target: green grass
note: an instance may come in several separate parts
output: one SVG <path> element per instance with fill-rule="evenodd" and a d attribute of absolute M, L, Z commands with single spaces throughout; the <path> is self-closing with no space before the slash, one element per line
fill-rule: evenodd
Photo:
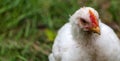
<path fill-rule="evenodd" d="M 103 20 L 101 21 L 106 22 L 115 22 L 118 24 L 120 24 L 120 20 L 119 22 L 120 16 L 120 12 L 119 4 L 120 6 L 119 0 L 104 1 L 104 0 L 99 1 L 97 0 L 72 0 L 74 1 L 66 0 L 0 0 L 0 61 L 48 61 L 48 55 L 51 51 L 52 44 L 57 33 L 57 31 L 61 26 L 67 22 L 68 22 L 69 15 L 71 15 L 78 9 L 83 6 L 89 6 L 93 7 L 97 10 L 98 10 L 101 16 L 100 16 Z M 107 5 L 105 5 L 106 3 L 108 4 L 108 7 L 106 7 Z"/>

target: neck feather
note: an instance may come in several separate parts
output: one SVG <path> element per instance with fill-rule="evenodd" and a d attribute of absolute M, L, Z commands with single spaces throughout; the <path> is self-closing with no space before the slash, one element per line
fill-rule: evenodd
<path fill-rule="evenodd" d="M 79 26 L 73 24 L 72 27 L 72 32 L 73 38 L 75 41 L 80 43 L 81 45 L 81 43 L 86 45 L 86 44 L 90 43 L 91 44 L 93 42 L 96 35 L 97 34 L 91 33 L 93 32 L 89 32 L 83 31 L 83 30 L 79 28 Z"/>

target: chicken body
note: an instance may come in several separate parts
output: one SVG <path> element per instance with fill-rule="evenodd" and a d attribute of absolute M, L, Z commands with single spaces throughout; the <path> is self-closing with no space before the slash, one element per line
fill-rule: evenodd
<path fill-rule="evenodd" d="M 77 27 L 73 27 L 75 26 L 70 22 L 66 23 L 59 31 L 55 40 L 53 47 L 52 52 L 49 56 L 49 61 L 120 61 L 120 43 L 118 38 L 114 32 L 111 28 L 104 24 L 99 20 L 99 25 L 101 33 L 100 35 L 96 34 L 97 33 L 92 33 L 80 31 Z"/>

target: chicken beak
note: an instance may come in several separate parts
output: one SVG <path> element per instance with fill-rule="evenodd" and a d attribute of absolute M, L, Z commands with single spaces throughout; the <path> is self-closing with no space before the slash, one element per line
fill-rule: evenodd
<path fill-rule="evenodd" d="M 94 27 L 90 30 L 93 31 L 95 33 L 99 34 L 100 36 L 100 27 L 98 26 L 96 27 Z"/>

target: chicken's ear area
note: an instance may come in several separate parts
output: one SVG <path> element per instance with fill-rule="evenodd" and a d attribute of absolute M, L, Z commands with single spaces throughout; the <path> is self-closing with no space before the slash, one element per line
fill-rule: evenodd
<path fill-rule="evenodd" d="M 91 29 L 91 31 L 100 35 L 101 34 L 100 29 L 100 27 L 95 27 Z"/>

